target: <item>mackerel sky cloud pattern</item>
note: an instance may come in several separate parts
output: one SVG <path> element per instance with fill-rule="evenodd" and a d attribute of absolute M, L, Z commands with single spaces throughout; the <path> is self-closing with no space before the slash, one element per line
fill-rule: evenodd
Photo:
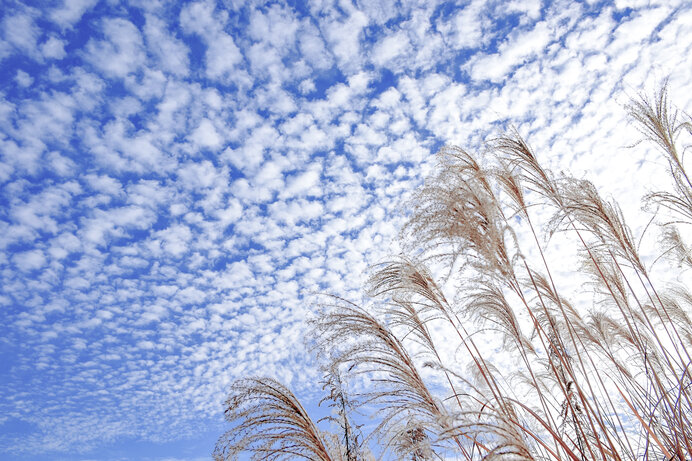
<path fill-rule="evenodd" d="M 303 345 L 311 293 L 329 291 L 358 301 L 366 267 L 400 251 L 394 242 L 405 214 L 402 204 L 434 164 L 433 152 L 448 142 L 474 148 L 513 123 L 551 168 L 589 176 L 604 192 L 622 200 L 625 214 L 639 210 L 632 185 L 655 183 L 666 173 L 646 149 L 626 149 L 638 136 L 627 124 L 622 103 L 667 78 L 678 107 L 692 109 L 692 4 L 685 1 L 428 1 L 186 2 L 78 0 L 7 2 L 0 11 L 0 387 L 0 459 L 207 459 L 222 428 L 221 406 L 228 383 L 239 377 L 258 374 L 274 376 L 292 387 L 314 407 L 319 375 Z"/>

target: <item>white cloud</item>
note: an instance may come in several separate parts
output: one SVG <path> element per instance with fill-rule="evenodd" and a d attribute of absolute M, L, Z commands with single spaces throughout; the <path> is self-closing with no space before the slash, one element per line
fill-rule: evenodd
<path fill-rule="evenodd" d="M 293 176 L 287 179 L 287 185 L 282 191 L 280 195 L 281 198 L 285 198 L 308 195 L 315 195 L 319 194 L 320 173 L 319 169 L 312 169 Z"/>
<path fill-rule="evenodd" d="M 46 259 L 44 253 L 40 250 L 31 250 L 20 253 L 16 253 L 13 257 L 13 260 L 16 266 L 23 272 L 30 272 L 42 268 L 46 263 Z"/>
<path fill-rule="evenodd" d="M 34 79 L 27 73 L 19 69 L 15 75 L 15 81 L 16 81 L 18 85 L 25 88 L 31 86 L 34 81 Z"/>
<path fill-rule="evenodd" d="M 498 6 L 509 12 L 517 12 L 521 13 L 520 21 L 523 23 L 533 20 L 537 20 L 540 16 L 542 5 L 541 0 L 514 0 L 505 5 Z"/>
<path fill-rule="evenodd" d="M 123 237 L 127 236 L 129 230 L 140 229 L 138 230 L 148 229 L 155 221 L 155 215 L 150 210 L 136 206 L 124 206 L 106 210 L 96 210 L 88 217 L 83 219 L 83 226 L 80 231 L 81 237 L 85 238 L 88 242 L 104 247 L 108 245 L 110 239 L 114 237 Z"/>
<path fill-rule="evenodd" d="M 98 0 L 64 0 L 63 6 L 52 10 L 50 14 L 51 19 L 63 28 L 68 28 L 74 26 L 82 17 L 87 11 L 95 6 Z"/>
<path fill-rule="evenodd" d="M 207 71 L 208 77 L 214 79 L 222 79 L 227 77 L 229 80 L 233 80 L 235 66 L 241 61 L 242 57 L 231 36 L 225 33 L 221 33 L 215 37 L 209 39 L 208 49 L 206 53 Z"/>
<path fill-rule="evenodd" d="M 300 26 L 299 22 L 294 16 L 290 10 L 285 6 L 275 4 L 268 7 L 267 11 L 263 11 L 255 9 L 251 12 L 248 30 L 249 36 L 254 40 L 260 42 L 265 42 L 276 48 L 290 48 L 294 46 L 296 39 L 297 32 Z"/>
<path fill-rule="evenodd" d="M 502 81 L 509 72 L 516 66 L 521 64 L 527 59 L 534 57 L 543 50 L 550 43 L 553 38 L 553 34 L 548 24 L 544 21 L 536 24 L 532 30 L 528 31 L 512 36 L 499 47 L 498 53 L 477 59 L 472 65 L 470 71 L 472 77 L 476 80 L 481 80 L 488 79 L 496 82 Z"/>
<path fill-rule="evenodd" d="M 377 161 L 387 164 L 392 164 L 402 162 L 413 162 L 415 165 L 421 163 L 430 153 L 427 149 L 421 146 L 411 133 L 407 133 L 395 141 L 389 146 L 385 145 L 377 150 Z"/>
<path fill-rule="evenodd" d="M 157 233 L 157 235 L 161 240 L 163 250 L 177 258 L 182 257 L 189 249 L 189 243 L 192 239 L 192 233 L 189 228 L 190 227 L 181 224 L 177 224 Z"/>
<path fill-rule="evenodd" d="M 324 41 L 320 35 L 318 30 L 312 25 L 308 23 L 304 25 L 299 37 L 299 45 L 302 57 L 314 68 L 319 70 L 330 69 L 333 65 L 334 59 L 327 49 Z"/>
<path fill-rule="evenodd" d="M 74 174 L 76 170 L 76 163 L 69 158 L 64 156 L 57 152 L 54 151 L 47 154 L 47 158 L 50 164 L 50 167 L 52 171 L 61 176 L 70 176 Z"/>
<path fill-rule="evenodd" d="M 66 56 L 66 52 L 64 49 L 66 42 L 54 36 L 51 36 L 40 46 L 41 52 L 45 58 L 52 59 L 61 59 Z"/>
<path fill-rule="evenodd" d="M 82 248 L 81 242 L 73 233 L 65 232 L 55 237 L 51 242 L 52 244 L 48 251 L 54 259 L 61 259 L 71 253 L 76 252 Z"/>
<path fill-rule="evenodd" d="M 316 88 L 314 81 L 310 79 L 308 79 L 301 81 L 299 85 L 299 89 L 301 93 L 305 95 L 313 92 L 317 89 Z"/>
<path fill-rule="evenodd" d="M 130 21 L 120 18 L 109 18 L 102 21 L 102 30 L 105 40 L 90 40 L 86 47 L 85 60 L 107 76 L 122 78 L 135 71 L 146 61 L 140 32 Z"/>
<path fill-rule="evenodd" d="M 330 21 L 322 26 L 322 32 L 326 37 L 341 69 L 347 74 L 357 70 L 361 60 L 361 48 L 360 37 L 362 29 L 369 23 L 368 19 L 366 15 L 360 11 L 353 9 L 349 13 L 348 17 L 341 21 L 337 19 Z"/>
<path fill-rule="evenodd" d="M 254 75 L 268 76 L 273 80 L 278 80 L 287 73 L 282 62 L 282 60 L 278 50 L 263 43 L 252 44 L 247 53 L 247 57 L 250 63 L 251 69 Z"/>
<path fill-rule="evenodd" d="M 212 123 L 209 119 L 203 119 L 190 136 L 191 141 L 199 147 L 214 150 L 219 150 L 222 146 L 223 140 Z"/>
<path fill-rule="evenodd" d="M 207 48 L 205 55 L 207 77 L 216 80 L 231 80 L 235 75 L 234 71 L 237 64 L 242 60 L 242 56 L 232 37 L 224 31 L 226 13 L 215 13 L 215 5 L 210 1 L 193 3 L 184 7 L 180 14 L 180 22 L 184 30 L 189 33 L 195 33 L 201 36 L 205 41 Z"/>
<path fill-rule="evenodd" d="M 252 184 L 255 189 L 258 196 L 271 197 L 275 191 L 283 189 L 284 185 L 283 172 L 287 165 L 284 159 L 277 160 L 271 160 L 264 163 L 263 164 L 257 173 L 252 179 Z"/>
<path fill-rule="evenodd" d="M 299 199 L 287 202 L 279 201 L 275 202 L 270 205 L 270 211 L 274 219 L 292 226 L 300 222 L 309 222 L 318 218 L 324 214 L 324 207 L 322 203 L 317 201 L 310 201 Z"/>
<path fill-rule="evenodd" d="M 408 55 L 411 51 L 411 44 L 403 30 L 396 33 L 385 37 L 376 44 L 373 50 L 372 59 L 375 64 L 379 66 L 385 66 L 393 60 L 403 55 Z"/>
<path fill-rule="evenodd" d="M 592 18 L 584 18 L 574 32 L 565 37 L 565 42 L 568 48 L 585 52 L 592 50 L 595 51 L 600 51 L 604 50 L 610 38 L 614 24 L 613 19 L 608 15 L 600 15 Z"/>
<path fill-rule="evenodd" d="M 39 55 L 36 52 L 37 42 L 40 32 L 34 21 L 34 18 L 28 13 L 20 13 L 13 15 L 9 14 L 4 17 L 1 24 L 2 33 L 4 38 L 8 43 L 27 55 L 35 58 Z"/>
<path fill-rule="evenodd" d="M 193 190 L 198 190 L 211 188 L 215 186 L 223 186 L 227 184 L 228 173 L 224 169 L 217 171 L 211 162 L 205 160 L 196 164 L 192 162 L 181 165 L 178 170 L 178 178 L 186 189 Z"/>
<path fill-rule="evenodd" d="M 155 16 L 150 14 L 146 16 L 146 22 L 144 28 L 144 33 L 149 51 L 155 56 L 162 69 L 178 76 L 187 76 L 189 73 L 189 59 L 188 55 L 189 51 L 187 47 L 182 41 L 175 38 L 168 32 L 166 22 Z"/>
<path fill-rule="evenodd" d="M 123 189 L 121 184 L 118 180 L 107 175 L 102 175 L 88 174 L 83 177 L 89 185 L 92 188 L 98 191 L 115 197 L 123 195 Z"/>
<path fill-rule="evenodd" d="M 276 146 L 280 139 L 280 135 L 274 127 L 267 123 L 252 128 L 243 138 L 244 142 L 240 148 L 234 149 L 227 148 L 223 153 L 222 158 L 230 163 L 236 168 L 247 174 L 254 172 L 264 159 L 265 150 Z"/>
<path fill-rule="evenodd" d="M 181 303 L 185 305 L 190 304 L 203 304 L 206 298 L 206 294 L 202 291 L 194 287 L 188 287 L 183 289 L 176 293 L 176 297 Z"/>
<path fill-rule="evenodd" d="M 203 36 L 214 33 L 220 29 L 227 16 L 227 12 L 220 12 L 215 15 L 215 4 L 209 1 L 199 1 L 186 6 L 180 13 L 180 22 L 182 27 L 190 33 L 195 33 Z M 216 17 L 221 21 L 217 23 Z"/>
<path fill-rule="evenodd" d="M 90 150 L 99 164 L 116 171 L 136 171 L 141 172 L 154 170 L 162 172 L 174 169 L 177 161 L 160 149 L 159 144 L 158 133 L 142 131 L 135 133 L 131 133 L 132 129 L 131 125 L 123 120 L 115 120 L 102 127 L 88 126 L 82 126 L 82 138 L 84 143 Z"/>
<path fill-rule="evenodd" d="M 483 38 L 483 19 L 481 12 L 484 2 L 474 1 L 462 9 L 456 12 L 447 24 L 440 24 L 443 30 L 450 34 L 451 38 L 456 46 L 460 48 L 473 48 L 481 45 Z"/>

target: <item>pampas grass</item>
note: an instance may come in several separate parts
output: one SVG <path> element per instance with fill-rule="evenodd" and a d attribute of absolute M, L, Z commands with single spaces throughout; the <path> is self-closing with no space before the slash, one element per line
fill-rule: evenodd
<path fill-rule="evenodd" d="M 372 457 L 371 450 L 382 458 L 420 460 L 443 459 L 688 460 L 692 458 L 692 296 L 684 286 L 660 285 L 655 274 L 665 273 L 665 263 L 681 269 L 692 265 L 685 228 L 692 223 L 692 186 L 685 167 L 686 140 L 692 133 L 690 118 L 671 107 L 665 86 L 651 98 L 638 97 L 627 108 L 646 141 L 654 143 L 666 160 L 672 188 L 645 196 L 645 211 L 654 213 L 660 229 L 660 253 L 649 266 L 617 203 L 602 198 L 593 183 L 549 171 L 515 130 L 490 141 L 479 157 L 455 146 L 439 151 L 437 168 L 411 200 L 409 218 L 401 237 L 407 253 L 373 267 L 365 290 L 372 301 L 363 307 L 337 296 L 325 296 L 316 307 L 310 342 L 327 371 L 325 402 L 337 410 L 327 429 L 319 429 L 289 389 L 268 378 L 248 378 L 235 383 L 226 402 L 226 418 L 232 426 L 216 446 L 216 459 L 234 460 L 247 451 L 256 459 L 363 460 Z M 545 251 L 545 241 L 558 232 L 573 244 L 582 261 L 572 269 L 589 291 L 593 306 L 570 302 Z M 375 427 L 363 437 L 353 420 L 355 411 L 375 417 Z M 497 354 L 489 353 L 488 341 L 496 341 L 514 366 L 501 368 Z M 552 214 L 551 219 L 539 219 L 536 206 Z"/>

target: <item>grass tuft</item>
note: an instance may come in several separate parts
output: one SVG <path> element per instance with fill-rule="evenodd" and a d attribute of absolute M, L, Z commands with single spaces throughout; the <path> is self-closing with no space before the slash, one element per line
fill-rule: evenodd
<path fill-rule="evenodd" d="M 246 378 L 234 383 L 224 409 L 231 427 L 218 443 L 214 455 L 218 460 L 231 460 L 248 451 L 254 459 L 367 460 L 375 457 L 416 460 L 448 459 L 661 460 L 692 460 L 692 296 L 685 286 L 659 283 L 661 276 L 692 267 L 689 242 L 684 231 L 692 222 L 692 185 L 685 167 L 686 140 L 692 133 L 690 117 L 672 108 L 665 86 L 651 98 L 638 97 L 627 108 L 643 137 L 657 147 L 667 162 L 672 189 L 647 194 L 644 210 L 660 231 L 660 254 L 648 266 L 617 202 L 603 199 L 592 182 L 545 170 L 529 145 L 515 130 L 491 140 L 480 157 L 454 146 L 439 151 L 437 167 L 410 202 L 410 217 L 400 236 L 407 253 L 374 266 L 365 290 L 371 300 L 363 307 L 337 296 L 326 296 L 318 304 L 312 323 L 312 342 L 327 371 L 325 400 L 335 414 L 315 424 L 292 393 L 280 383 L 267 378 Z M 545 245 L 556 232 L 564 235 L 580 255 L 581 263 L 573 268 L 573 276 L 587 279 L 584 288 L 592 305 L 570 301 L 556 273 L 566 269 L 548 261 Z M 376 421 L 365 438 L 352 416 L 370 414 Z M 496 355 L 487 345 L 496 343 L 504 352 Z M 500 357 L 511 357 L 511 368 Z M 317 427 L 328 423 L 331 431 Z"/>

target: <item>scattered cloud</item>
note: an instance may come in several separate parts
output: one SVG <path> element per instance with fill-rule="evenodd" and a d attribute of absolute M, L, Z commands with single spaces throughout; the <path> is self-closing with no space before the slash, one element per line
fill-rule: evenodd
<path fill-rule="evenodd" d="M 228 81 L 234 77 L 233 72 L 237 64 L 242 60 L 242 56 L 232 37 L 224 30 L 227 13 L 223 12 L 215 13 L 216 7 L 214 3 L 210 1 L 193 3 L 184 7 L 180 14 L 180 24 L 187 33 L 193 33 L 201 36 L 207 46 L 205 53 L 206 71 L 207 79 Z"/>
<path fill-rule="evenodd" d="M 99 40 L 91 39 L 86 46 L 85 60 L 108 77 L 117 77 L 122 78 L 138 70 L 145 61 L 145 54 L 140 31 L 132 22 L 121 18 L 108 18 L 103 20 L 102 29 L 105 40 Z"/>
<path fill-rule="evenodd" d="M 45 58 L 52 59 L 61 59 L 65 57 L 66 53 L 64 49 L 65 42 L 61 40 L 51 36 L 48 40 L 41 44 L 40 48 L 42 53 Z"/>
<path fill-rule="evenodd" d="M 32 11 L 23 11 L 12 14 L 6 14 L 1 22 L 3 37 L 7 44 L 15 48 L 18 52 L 35 59 L 38 55 L 37 42 L 40 35 L 40 31 L 34 20 L 34 15 Z"/>
<path fill-rule="evenodd" d="M 49 16 L 52 20 L 62 28 L 71 28 L 78 22 L 79 22 L 83 15 L 97 4 L 98 0 L 64 0 L 63 5 L 50 11 Z"/>

